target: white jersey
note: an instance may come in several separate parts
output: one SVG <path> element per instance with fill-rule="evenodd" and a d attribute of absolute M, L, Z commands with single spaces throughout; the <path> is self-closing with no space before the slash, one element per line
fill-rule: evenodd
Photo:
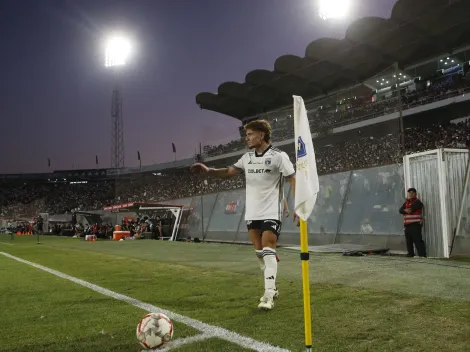
<path fill-rule="evenodd" d="M 263 153 L 258 155 L 255 151 L 251 151 L 244 154 L 233 166 L 235 168 L 245 173 L 246 183 L 246 194 L 245 221 L 260 220 L 282 220 L 282 210 L 284 194 L 283 185 L 284 177 L 289 178 L 295 176 L 295 171 L 292 163 L 286 153 L 276 148 L 269 146 Z"/>

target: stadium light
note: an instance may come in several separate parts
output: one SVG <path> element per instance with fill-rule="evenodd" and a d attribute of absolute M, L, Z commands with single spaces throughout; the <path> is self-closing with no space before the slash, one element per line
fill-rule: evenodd
<path fill-rule="evenodd" d="M 351 0 L 319 0 L 318 8 L 319 12 L 319 17 L 324 20 L 337 19 L 343 19 L 349 14 L 351 6 Z"/>
<path fill-rule="evenodd" d="M 131 46 L 130 42 L 127 38 L 120 36 L 109 38 L 106 44 L 105 55 L 105 66 L 108 67 L 124 66 L 127 62 L 128 59 L 131 52 Z"/>

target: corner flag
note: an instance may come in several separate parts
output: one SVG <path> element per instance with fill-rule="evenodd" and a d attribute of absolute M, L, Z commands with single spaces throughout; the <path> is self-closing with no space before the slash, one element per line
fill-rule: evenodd
<path fill-rule="evenodd" d="M 316 161 L 307 113 L 302 97 L 298 96 L 293 96 L 294 100 L 294 125 L 296 153 L 296 166 L 297 164 L 296 175 L 295 204 L 295 212 L 302 220 L 307 221 L 312 212 L 316 202 L 317 194 L 319 191 L 319 181 L 317 172 Z"/>
<path fill-rule="evenodd" d="M 309 260 L 308 237 L 307 221 L 311 214 L 314 208 L 319 190 L 319 182 L 313 145 L 306 109 L 302 97 L 298 96 L 293 96 L 294 102 L 294 126 L 296 153 L 296 175 L 295 198 L 295 213 L 300 217 L 300 245 L 302 268 L 303 296 L 304 310 L 304 327 L 306 352 L 312 351 L 312 323 L 311 319 L 310 286 L 308 260 Z"/>

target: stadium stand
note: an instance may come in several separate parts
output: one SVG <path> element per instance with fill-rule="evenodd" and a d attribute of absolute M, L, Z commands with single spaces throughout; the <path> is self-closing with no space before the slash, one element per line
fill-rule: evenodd
<path fill-rule="evenodd" d="M 330 129 L 361 121 L 367 120 L 396 112 L 398 108 L 397 98 L 395 97 L 370 103 L 370 99 L 355 99 L 344 102 L 338 101 L 328 108 L 313 108 L 309 109 L 309 117 L 311 121 L 311 127 L 312 133 L 318 132 L 325 129 Z M 470 74 L 463 75 L 457 73 L 447 77 L 443 81 L 441 77 L 434 80 L 429 76 L 429 85 L 422 91 L 411 90 L 402 92 L 402 109 L 405 110 L 443 100 L 470 92 Z M 275 114 L 260 115 L 260 118 L 265 118 L 270 121 L 273 127 L 273 141 L 277 141 L 292 138 L 294 129 L 291 111 L 286 111 Z M 213 146 L 205 146 L 204 151 L 210 156 L 222 155 L 226 153 L 230 153 L 244 148 L 244 140 L 241 138 L 232 141 L 225 145 Z"/>
<path fill-rule="evenodd" d="M 130 201 L 135 202 L 154 202 L 195 196 L 204 193 L 212 193 L 242 188 L 244 187 L 244 177 L 222 180 L 208 179 L 207 185 L 189 172 L 188 168 L 180 168 L 167 171 L 159 174 L 147 173 L 128 178 L 122 178 L 117 182 L 110 180 L 95 181 L 83 184 L 55 183 L 35 181 L 30 183 L 14 181 L 2 181 L 2 191 L 0 197 L 0 217 L 17 217 L 32 216 L 40 212 L 59 214 L 70 212 L 75 209 L 88 210 L 100 210 L 107 205 Z M 327 144 L 317 148 L 316 152 L 319 174 L 326 174 L 400 163 L 399 140 L 396 134 L 387 134 L 379 137 L 365 136 L 332 145 Z M 444 147 L 449 148 L 470 148 L 470 119 L 461 122 L 425 127 L 411 127 L 406 130 L 406 152 L 417 152 Z M 238 156 L 225 158 L 208 163 L 212 166 L 227 166 L 236 160 Z M 282 148 L 289 154 L 290 158 L 294 159 L 294 149 L 292 144 Z"/>

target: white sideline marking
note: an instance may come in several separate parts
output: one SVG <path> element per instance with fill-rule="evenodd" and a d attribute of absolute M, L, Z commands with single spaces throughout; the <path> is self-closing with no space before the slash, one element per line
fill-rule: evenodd
<path fill-rule="evenodd" d="M 154 351 L 163 352 L 167 352 L 175 348 L 177 348 L 187 344 L 189 344 L 214 337 L 210 334 L 202 333 L 204 334 L 201 334 L 185 338 L 175 340 L 170 343 L 172 344 L 168 346 L 168 348 L 157 350 Z M 144 350 L 141 352 L 148 352 L 148 350 Z"/>
<path fill-rule="evenodd" d="M 10 243 L 0 242 L 0 244 L 8 245 L 12 246 L 14 245 Z"/>
<path fill-rule="evenodd" d="M 267 343 L 258 341 L 223 328 L 207 324 L 202 322 L 167 310 L 118 293 L 77 278 L 68 275 L 41 265 L 17 257 L 1 251 L 0 254 L 15 260 L 29 265 L 47 272 L 54 275 L 68 280 L 102 294 L 127 303 L 144 310 L 148 312 L 160 312 L 166 315 L 171 319 L 182 323 L 200 331 L 204 333 L 191 338 L 202 339 L 202 336 L 207 337 L 219 338 L 236 344 L 245 348 L 261 352 L 290 352 L 289 350 L 271 345 Z"/>

